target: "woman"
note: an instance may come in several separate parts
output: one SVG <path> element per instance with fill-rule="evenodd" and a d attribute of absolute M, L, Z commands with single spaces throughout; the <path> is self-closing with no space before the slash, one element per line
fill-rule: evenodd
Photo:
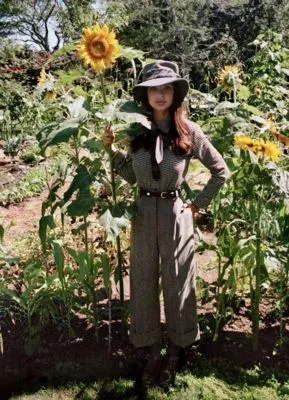
<path fill-rule="evenodd" d="M 199 338 L 196 307 L 193 216 L 202 208 L 207 207 L 227 177 L 228 171 L 224 160 L 202 132 L 199 126 L 187 119 L 181 106 L 189 88 L 188 82 L 179 76 L 178 67 L 175 63 L 163 60 L 146 65 L 143 70 L 143 82 L 133 88 L 134 99 L 146 107 L 151 118 L 152 130 L 143 129 L 143 133 L 131 141 L 129 152 L 125 154 L 117 150 L 114 144 L 114 133 L 110 128 L 106 129 L 103 138 L 104 145 L 111 148 L 114 155 L 114 169 L 129 183 L 138 185 L 137 212 L 132 223 L 131 242 L 130 295 L 131 317 L 130 339 L 136 348 L 148 348 L 150 355 L 145 366 L 142 379 L 144 385 L 154 385 L 159 378 L 159 385 L 166 386 L 174 382 L 179 349 L 187 347 Z M 188 170 L 189 162 L 192 157 L 198 158 L 211 172 L 211 178 L 198 196 L 189 204 L 184 204 L 180 190 Z M 159 276 L 161 274 L 167 332 L 169 340 L 167 355 L 163 361 L 160 353 L 161 347 L 161 336 L 159 290 Z"/>

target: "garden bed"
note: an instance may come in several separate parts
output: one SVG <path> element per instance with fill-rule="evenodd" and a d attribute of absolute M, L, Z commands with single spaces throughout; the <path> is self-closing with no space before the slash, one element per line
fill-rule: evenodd
<path fill-rule="evenodd" d="M 63 323 L 59 321 L 56 325 L 50 326 L 41 333 L 41 342 L 36 352 L 32 355 L 27 355 L 25 348 L 27 349 L 27 334 L 23 325 L 19 324 L 7 326 L 2 330 L 4 351 L 0 359 L 0 383 L 2 400 L 24 390 L 33 392 L 41 387 L 51 385 L 55 386 L 62 385 L 68 382 L 92 382 L 100 378 L 109 378 L 128 377 L 134 379 L 136 360 L 134 350 L 126 335 L 122 335 L 122 328 L 119 320 L 113 320 L 112 325 L 111 351 L 108 355 L 108 323 L 104 316 L 102 324 L 98 330 L 98 342 L 96 337 L 94 327 L 88 325 L 84 318 L 77 316 L 72 319 L 71 327 L 74 333 L 72 337 L 68 338 L 68 331 Z M 224 360 L 233 370 L 258 366 L 261 370 L 271 369 L 278 369 L 279 372 L 288 373 L 289 369 L 288 344 L 289 334 L 287 330 L 284 339 L 285 344 L 282 349 L 276 348 L 275 344 L 278 340 L 279 331 L 278 325 L 262 319 L 263 327 L 260 332 L 260 351 L 252 353 L 252 343 L 250 337 L 250 322 L 248 316 L 249 311 L 245 306 L 235 318 L 225 325 L 217 342 L 213 343 L 210 337 L 202 331 L 201 339 L 190 351 L 188 356 L 189 368 L 193 374 L 195 365 L 201 359 L 213 360 L 215 359 Z M 201 316 L 201 326 L 210 321 L 211 315 Z M 264 310 L 267 305 L 263 305 L 264 312 L 269 310 Z"/>

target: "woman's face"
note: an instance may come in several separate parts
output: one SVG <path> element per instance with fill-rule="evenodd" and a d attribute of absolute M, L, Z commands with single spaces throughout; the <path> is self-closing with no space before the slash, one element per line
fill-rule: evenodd
<path fill-rule="evenodd" d="M 174 96 L 174 86 L 171 84 L 164 84 L 166 85 L 162 85 L 153 87 L 148 87 L 147 92 L 149 105 L 155 110 L 160 111 L 164 111 L 168 109 L 172 105 Z"/>

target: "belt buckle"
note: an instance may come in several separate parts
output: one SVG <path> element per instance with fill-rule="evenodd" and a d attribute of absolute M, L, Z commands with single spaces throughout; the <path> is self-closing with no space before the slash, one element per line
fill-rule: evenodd
<path fill-rule="evenodd" d="M 161 198 L 167 198 L 167 192 L 161 192 L 160 195 Z"/>

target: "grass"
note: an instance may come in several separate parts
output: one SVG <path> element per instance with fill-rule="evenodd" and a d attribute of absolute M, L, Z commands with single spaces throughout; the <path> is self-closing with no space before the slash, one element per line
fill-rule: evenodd
<path fill-rule="evenodd" d="M 289 377 L 278 372 L 270 371 L 263 371 L 257 367 L 248 370 L 242 369 L 238 369 L 223 362 L 215 360 L 206 360 L 202 359 L 197 361 L 189 372 L 178 374 L 175 387 L 166 392 L 157 387 L 149 389 L 146 393 L 136 394 L 134 388 L 134 382 L 130 379 L 126 379 L 110 380 L 106 379 L 90 383 L 73 383 L 60 387 L 46 387 L 34 392 L 11 397 L 14 400 L 70 400 L 74 399 L 85 400 L 136 400 L 140 399 L 153 400 L 162 400 L 166 399 L 173 400 L 262 400 L 289 399 Z"/>

